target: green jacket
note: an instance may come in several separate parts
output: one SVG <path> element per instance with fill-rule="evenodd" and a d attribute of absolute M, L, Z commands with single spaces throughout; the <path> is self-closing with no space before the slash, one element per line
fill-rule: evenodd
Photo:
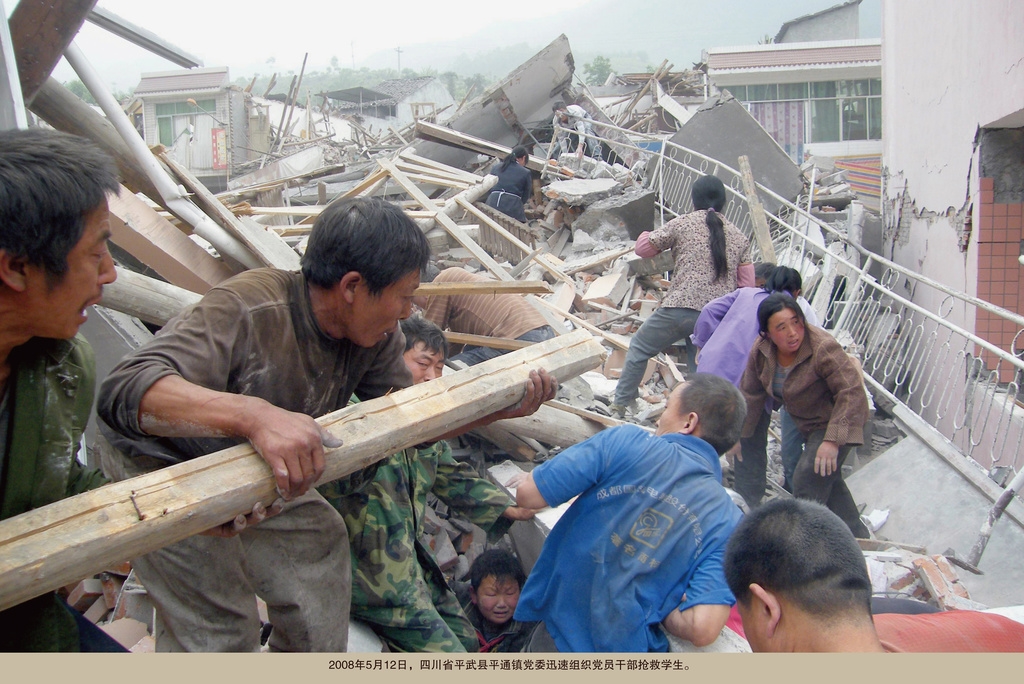
<path fill-rule="evenodd" d="M 106 482 L 100 471 L 84 469 L 76 459 L 92 405 L 95 385 L 95 369 L 92 349 L 82 336 L 68 340 L 34 338 L 11 352 L 8 438 L 0 483 L 0 519 L 5 519 L 102 485 Z M 51 592 L 0 613 L 0 651 L 78 651 L 78 633 L 74 619 Z"/>

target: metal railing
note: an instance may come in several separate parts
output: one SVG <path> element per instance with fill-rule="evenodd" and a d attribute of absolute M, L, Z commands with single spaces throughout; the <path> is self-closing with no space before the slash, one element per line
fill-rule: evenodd
<path fill-rule="evenodd" d="M 1024 378 L 1024 317 L 939 283 L 849 241 L 850 219 L 841 229 L 819 219 L 803 208 L 758 185 L 758 197 L 765 207 L 777 263 L 798 269 L 804 278 L 804 296 L 812 303 L 825 327 L 860 357 L 878 403 L 883 396 L 900 402 L 935 428 L 965 456 L 986 469 L 1001 486 L 1024 468 L 1024 406 L 1020 389 Z M 702 174 L 714 174 L 725 182 L 729 198 L 724 214 L 751 239 L 753 261 L 760 255 L 739 171 L 720 162 L 666 141 L 655 152 L 637 146 L 630 153 L 635 174 L 644 186 L 656 192 L 656 201 L 663 221 L 692 210 L 690 191 L 693 181 Z M 1008 348 L 1002 348 L 971 332 L 979 316 L 1017 332 Z M 638 143 L 658 139 L 594 121 L 598 136 L 613 152 L 625 135 Z"/>

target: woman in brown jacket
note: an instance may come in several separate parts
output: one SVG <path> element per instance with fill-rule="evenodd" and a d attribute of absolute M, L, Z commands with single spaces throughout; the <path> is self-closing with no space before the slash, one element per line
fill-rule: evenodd
<path fill-rule="evenodd" d="M 794 474 L 794 496 L 823 503 L 844 521 L 857 538 L 867 538 L 869 533 L 861 521 L 856 504 L 842 478 L 841 467 L 853 447 L 863 443 L 863 427 L 868 417 L 868 406 L 860 367 L 825 330 L 807 324 L 796 300 L 784 293 L 773 293 L 758 306 L 760 337 L 752 349 L 740 386 L 747 402 L 747 414 L 741 442 L 742 454 L 736 465 L 736 490 L 753 506 L 759 503 L 764 491 L 766 472 L 765 446 L 771 409 L 784 405 L 806 440 L 804 450 Z"/>

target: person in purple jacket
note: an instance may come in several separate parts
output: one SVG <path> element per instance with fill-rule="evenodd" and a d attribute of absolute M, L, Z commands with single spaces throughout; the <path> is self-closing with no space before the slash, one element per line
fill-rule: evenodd
<path fill-rule="evenodd" d="M 752 347 L 758 338 L 757 307 L 771 292 L 785 292 L 797 299 L 808 323 L 818 325 L 817 315 L 801 295 L 802 279 L 798 271 L 790 267 L 759 264 L 755 269 L 755 280 L 764 277 L 764 287 L 744 287 L 711 301 L 702 309 L 690 339 L 700 351 L 697 362 L 697 372 L 714 374 L 726 379 L 738 387 Z M 782 427 L 782 439 L 781 452 L 787 489 L 791 491 L 792 476 L 803 449 L 803 438 L 783 408 L 781 413 Z M 764 440 L 741 440 L 741 450 L 736 453 L 737 479 L 742 481 L 751 462 L 743 463 L 742 453 L 763 448 Z"/>

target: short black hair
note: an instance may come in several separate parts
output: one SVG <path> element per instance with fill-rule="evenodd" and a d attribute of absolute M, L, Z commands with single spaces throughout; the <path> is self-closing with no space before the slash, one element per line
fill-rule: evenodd
<path fill-rule="evenodd" d="M 477 590 L 484 579 L 489 576 L 493 576 L 497 579 L 514 579 L 521 589 L 526 580 L 526 576 L 518 560 L 510 552 L 500 549 L 491 549 L 481 554 L 473 563 L 470 569 L 470 581 L 473 589 Z"/>
<path fill-rule="evenodd" d="M 437 325 L 417 314 L 400 321 L 400 325 L 405 337 L 405 351 L 412 349 L 418 342 L 422 342 L 428 351 L 440 352 L 444 358 L 448 358 L 448 342 L 443 332 Z"/>
<path fill-rule="evenodd" d="M 821 618 L 869 617 L 872 586 L 861 550 L 848 526 L 834 513 L 820 504 L 808 500 L 787 498 L 773 500 L 755 509 L 743 518 L 728 541 L 724 563 L 725 576 L 730 589 L 739 602 L 749 606 L 751 584 L 756 583 L 766 590 L 784 597 L 809 614 Z"/>
<path fill-rule="evenodd" d="M 802 290 L 802 278 L 799 272 L 795 269 L 784 266 L 777 266 L 766 281 L 763 288 L 769 292 L 785 292 L 795 296 L 797 292 Z"/>
<path fill-rule="evenodd" d="M 97 209 L 105 202 L 107 193 L 117 193 L 119 189 L 117 170 L 111 158 L 90 140 L 54 130 L 33 128 L 25 130 L 0 131 L 0 249 L 31 264 L 42 267 L 52 283 L 59 282 L 68 269 L 67 256 L 82 237 L 85 225 L 85 215 Z"/>
<path fill-rule="evenodd" d="M 561 101 L 555 101 L 552 105 L 552 111 L 556 111 L 566 109 L 566 104 Z"/>
<path fill-rule="evenodd" d="M 788 294 L 783 292 L 773 292 L 759 304 L 757 313 L 759 328 L 759 333 L 763 338 L 768 338 L 768 323 L 771 316 L 785 309 L 789 309 L 795 312 L 801 324 L 806 325 L 805 317 L 801 308 L 794 298 Z"/>
<path fill-rule="evenodd" d="M 358 272 L 366 282 L 370 293 L 375 296 L 410 273 L 422 271 L 429 259 L 430 248 L 424 234 L 398 205 L 374 198 L 353 198 L 333 202 L 319 215 L 311 231 L 306 250 L 301 259 L 302 272 L 308 282 L 327 289 L 334 287 L 348 272 Z"/>
<path fill-rule="evenodd" d="M 701 439 L 708 442 L 720 456 L 734 446 L 740 437 L 747 411 L 745 399 L 742 394 L 733 384 L 721 377 L 707 373 L 694 373 L 681 388 L 679 407 L 681 413 L 695 412 L 699 417 L 701 429 Z"/>

